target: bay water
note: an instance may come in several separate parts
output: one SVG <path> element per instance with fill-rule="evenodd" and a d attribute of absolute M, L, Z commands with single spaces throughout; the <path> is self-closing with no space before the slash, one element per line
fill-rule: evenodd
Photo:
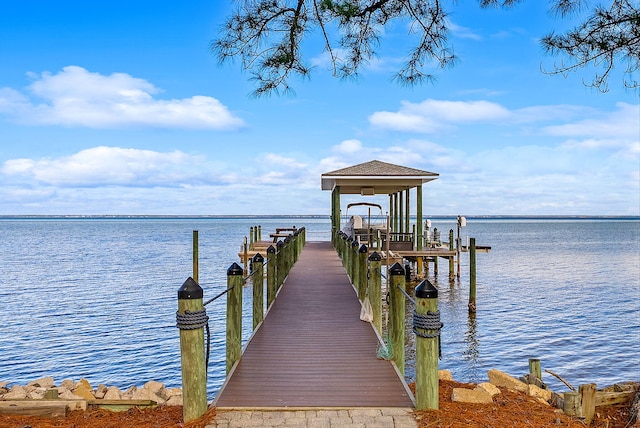
<path fill-rule="evenodd" d="M 308 241 L 330 241 L 329 217 L 284 217 L 207 218 L 0 218 L 0 380 L 22 385 L 41 377 L 53 376 L 55 381 L 86 378 L 95 386 L 101 383 L 123 389 L 155 379 L 170 387 L 181 387 L 179 331 L 175 326 L 178 289 L 192 273 L 192 235 L 197 229 L 199 238 L 199 278 L 206 301 L 226 289 L 226 271 L 238 258 L 240 247 L 251 226 L 261 225 L 263 240 L 278 227 L 305 226 Z M 460 277 L 450 282 L 446 260 L 441 259 L 438 276 L 431 269 L 428 279 L 438 287 L 441 316 L 443 323 L 441 369 L 450 369 L 457 381 L 485 382 L 489 368 L 496 368 L 518 376 L 528 372 L 528 358 L 539 358 L 543 366 L 575 385 L 593 382 L 601 386 L 626 381 L 640 381 L 640 221 L 636 219 L 549 219 L 471 218 L 461 230 L 462 241 L 474 236 L 478 245 L 492 246 L 489 253 L 477 253 L 477 314 L 468 314 L 469 256 L 463 252 Z M 206 305 L 211 334 L 211 351 L 208 372 L 208 395 L 213 398 L 225 379 L 225 297 Z M 244 293 L 243 342 L 251 335 L 251 293 L 248 285 Z M 445 238 L 450 229 L 456 230 L 456 218 L 432 218 L 432 227 L 437 227 Z M 555 378 L 544 373 L 544 380 L 557 391 L 568 389 Z M 415 376 L 409 360 L 406 376 L 409 382 Z"/>

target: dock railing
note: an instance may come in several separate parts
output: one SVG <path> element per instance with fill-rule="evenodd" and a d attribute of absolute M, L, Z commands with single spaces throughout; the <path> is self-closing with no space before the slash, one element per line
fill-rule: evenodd
<path fill-rule="evenodd" d="M 180 344 L 183 399 L 183 421 L 188 422 L 196 419 L 204 414 L 207 408 L 207 399 L 206 388 L 210 341 L 208 322 L 205 306 L 226 294 L 227 298 L 226 323 L 226 371 L 228 375 L 242 355 L 242 298 L 244 285 L 251 280 L 253 288 L 253 332 L 257 329 L 264 319 L 264 307 L 270 308 L 274 301 L 278 291 L 284 282 L 290 270 L 298 258 L 306 241 L 306 228 L 283 228 L 276 232 L 281 235 L 284 230 L 290 231 L 283 240 L 279 240 L 265 249 L 267 257 L 266 263 L 262 252 L 255 252 L 249 265 L 245 260 L 245 267 L 250 266 L 248 274 L 238 263 L 233 262 L 227 270 L 227 289 L 203 303 L 203 290 L 194 278 L 198 278 L 198 233 L 194 230 L 193 239 L 194 243 L 193 256 L 194 272 L 178 290 L 178 310 L 176 314 L 176 325 L 180 330 Z M 247 253 L 248 242 L 254 244 L 260 241 L 261 227 L 250 228 L 250 240 L 245 237 L 243 246 L 245 250 L 243 255 Z M 266 303 L 264 289 L 265 266 L 266 270 Z M 208 337 L 205 343 L 205 328 Z"/>

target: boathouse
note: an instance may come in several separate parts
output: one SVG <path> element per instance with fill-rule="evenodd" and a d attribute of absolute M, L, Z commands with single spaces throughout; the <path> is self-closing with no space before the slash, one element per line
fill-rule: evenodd
<path fill-rule="evenodd" d="M 392 247 L 394 242 L 401 242 L 406 245 L 403 249 L 411 251 L 422 251 L 424 243 L 423 214 L 423 184 L 437 179 L 439 174 L 433 172 L 397 165 L 376 160 L 367 162 L 322 174 L 321 179 L 322 190 L 331 191 L 331 216 L 332 240 L 335 244 L 335 235 L 340 231 L 342 214 L 341 203 L 341 195 L 360 195 L 364 197 L 378 195 L 388 195 L 389 201 L 389 207 L 388 211 L 389 223 L 388 239 Z M 412 216 L 410 208 L 412 197 L 415 197 L 415 231 L 411 230 L 410 220 Z M 406 243 L 410 243 L 407 249 Z"/>

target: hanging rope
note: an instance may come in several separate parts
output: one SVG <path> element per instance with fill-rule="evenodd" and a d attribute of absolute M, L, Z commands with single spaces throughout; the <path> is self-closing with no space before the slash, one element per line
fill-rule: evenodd
<path fill-rule="evenodd" d="M 176 327 L 181 330 L 194 330 L 200 328 L 205 327 L 207 340 L 206 341 L 206 351 L 205 368 L 208 373 L 208 368 L 210 352 L 210 331 L 208 323 L 209 318 L 206 314 L 206 310 L 203 306 L 203 309 L 196 311 L 185 311 L 184 313 L 176 312 Z M 228 289 L 215 298 L 229 291 L 229 289 Z"/>

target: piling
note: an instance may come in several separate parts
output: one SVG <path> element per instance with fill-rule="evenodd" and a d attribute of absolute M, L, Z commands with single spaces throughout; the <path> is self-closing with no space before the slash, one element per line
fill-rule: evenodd
<path fill-rule="evenodd" d="M 439 389 L 438 374 L 439 344 L 441 324 L 437 301 L 438 291 L 426 278 L 415 288 L 415 308 L 413 324 L 413 329 L 416 335 L 416 410 L 439 409 L 438 387 Z"/>
<path fill-rule="evenodd" d="M 476 312 L 476 249 L 475 238 L 470 238 L 469 261 L 470 259 L 470 287 L 468 309 L 469 307 L 469 312 Z"/>
<path fill-rule="evenodd" d="M 243 257 L 242 257 L 244 269 L 243 270 L 243 274 L 246 276 L 248 273 L 248 262 L 249 258 L 248 253 L 248 241 L 246 235 L 243 239 Z"/>
<path fill-rule="evenodd" d="M 273 302 L 277 291 L 276 266 L 277 262 L 276 257 L 276 248 L 271 244 L 267 249 L 267 308 L 269 308 Z"/>
<path fill-rule="evenodd" d="M 393 354 L 392 358 L 402 376 L 404 376 L 405 370 L 405 351 L 404 347 L 405 337 L 405 310 L 406 306 L 405 297 L 402 291 L 405 291 L 405 271 L 401 264 L 396 262 L 389 270 L 390 279 L 389 302 L 389 340 Z"/>
<path fill-rule="evenodd" d="M 380 335 L 382 335 L 382 305 L 381 290 L 382 286 L 381 273 L 381 262 L 382 258 L 380 254 L 374 251 L 368 258 L 368 275 L 369 279 L 368 288 L 368 292 L 373 314 L 373 323 Z"/>
<path fill-rule="evenodd" d="M 367 282 L 367 265 L 368 247 L 363 243 L 358 249 L 358 276 L 357 274 L 358 282 L 357 288 L 358 292 L 358 297 L 361 302 L 364 302 L 366 296 Z"/>
<path fill-rule="evenodd" d="M 207 376 L 205 360 L 204 339 L 204 327 L 208 320 L 203 304 L 203 290 L 193 278 L 189 277 L 178 290 L 178 297 L 177 326 L 180 330 L 180 345 L 183 400 L 183 418 L 185 423 L 197 419 L 207 411 L 207 394 L 206 390 Z"/>
<path fill-rule="evenodd" d="M 278 291 L 284 281 L 285 277 L 285 271 L 284 267 L 285 265 L 284 242 L 280 239 L 276 244 L 276 261 L 277 259 L 276 268 L 276 282 L 277 286 L 276 288 Z"/>
<path fill-rule="evenodd" d="M 256 253 L 252 259 L 252 264 L 253 268 L 252 272 L 253 296 L 253 329 L 255 330 L 259 324 L 263 321 L 264 317 L 264 258 L 260 253 Z"/>
<path fill-rule="evenodd" d="M 529 358 L 529 368 L 530 378 L 531 380 L 531 376 L 535 378 L 536 379 L 542 380 L 542 376 L 541 365 L 540 359 Z M 529 383 L 535 383 L 530 381 Z"/>
<path fill-rule="evenodd" d="M 226 323 L 227 327 L 226 336 L 226 372 L 228 375 L 236 362 L 240 359 L 241 355 L 242 314 L 243 269 L 237 263 L 233 263 L 227 270 L 227 287 L 230 291 L 227 294 L 227 308 Z"/>
<path fill-rule="evenodd" d="M 195 282 L 199 282 L 199 257 L 198 250 L 199 252 L 198 231 L 193 229 L 193 243 L 192 241 L 193 249 L 193 257 L 192 255 L 193 263 L 193 273 L 192 277 Z"/>
<path fill-rule="evenodd" d="M 455 265 L 454 258 L 450 256 L 449 258 L 448 256 L 449 264 L 449 278 L 450 280 L 454 280 L 455 276 Z M 454 251 L 454 233 L 453 229 L 450 229 L 449 234 L 449 249 L 450 251 Z"/>

